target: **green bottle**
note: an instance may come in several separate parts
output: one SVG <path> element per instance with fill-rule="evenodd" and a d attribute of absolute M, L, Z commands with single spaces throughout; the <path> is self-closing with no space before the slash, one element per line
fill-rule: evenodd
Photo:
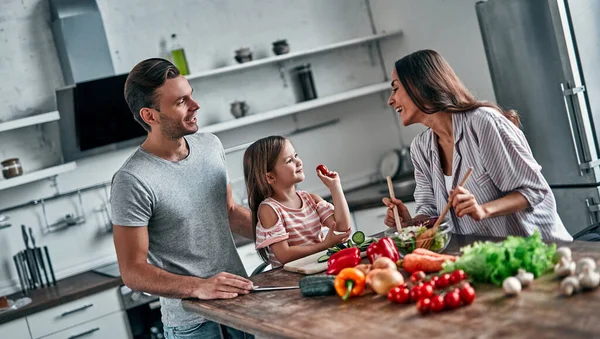
<path fill-rule="evenodd" d="M 181 75 L 188 75 L 190 74 L 187 61 L 183 47 L 177 42 L 177 38 L 176 34 L 171 34 L 172 41 L 171 52 L 173 60 L 174 65 L 180 70 Z"/>

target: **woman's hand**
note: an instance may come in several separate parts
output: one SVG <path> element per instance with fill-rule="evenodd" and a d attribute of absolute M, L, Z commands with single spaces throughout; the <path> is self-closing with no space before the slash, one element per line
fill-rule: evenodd
<path fill-rule="evenodd" d="M 478 221 L 482 220 L 490 216 L 485 208 L 478 204 L 474 196 L 468 190 L 461 186 L 459 186 L 450 191 L 450 196 L 452 200 L 452 206 L 457 217 L 462 217 L 466 215 L 470 216 L 473 220 Z"/>
<path fill-rule="evenodd" d="M 329 190 L 331 190 L 335 188 L 341 187 L 341 183 L 340 178 L 337 172 L 333 171 L 329 171 L 329 176 L 325 175 L 325 173 L 321 173 L 321 171 L 317 170 L 317 175 L 321 180 L 327 188 L 328 186 Z"/>
<path fill-rule="evenodd" d="M 386 214 L 386 218 L 384 222 L 388 227 L 397 228 L 396 224 L 393 209 L 394 206 L 397 206 L 400 219 L 400 223 L 409 222 L 413 219 L 412 218 L 409 211 L 405 204 L 401 200 L 395 199 L 391 199 L 386 197 L 381 200 L 388 208 Z"/>

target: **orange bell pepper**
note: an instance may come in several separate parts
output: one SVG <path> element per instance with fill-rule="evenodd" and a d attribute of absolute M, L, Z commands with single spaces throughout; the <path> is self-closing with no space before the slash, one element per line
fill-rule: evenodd
<path fill-rule="evenodd" d="M 336 277 L 334 283 L 335 289 L 339 296 L 341 296 L 343 300 L 347 300 L 350 296 L 358 296 L 364 291 L 366 280 L 364 273 L 358 269 L 354 268 L 344 268 Z"/>

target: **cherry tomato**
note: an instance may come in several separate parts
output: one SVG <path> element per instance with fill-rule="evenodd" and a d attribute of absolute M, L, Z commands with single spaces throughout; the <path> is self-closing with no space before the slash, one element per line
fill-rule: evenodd
<path fill-rule="evenodd" d="M 467 283 L 461 287 L 459 294 L 461 300 L 467 305 L 472 304 L 475 299 L 476 294 L 474 289 L 471 285 Z"/>
<path fill-rule="evenodd" d="M 411 282 L 416 283 L 422 281 L 426 276 L 425 272 L 421 271 L 417 271 L 412 274 L 411 274 L 410 278 Z"/>
<path fill-rule="evenodd" d="M 450 280 L 452 284 L 456 284 L 466 279 L 466 275 L 464 271 L 459 269 L 452 272 L 451 275 Z"/>
<path fill-rule="evenodd" d="M 388 294 L 388 299 L 392 302 L 398 303 L 405 304 L 410 302 L 410 290 L 404 286 L 400 286 L 392 289 Z"/>
<path fill-rule="evenodd" d="M 413 286 L 410 290 L 410 294 L 411 300 L 415 302 L 421 299 L 422 299 L 421 293 L 421 289 L 423 285 L 424 284 L 420 284 Z"/>
<path fill-rule="evenodd" d="M 317 166 L 317 171 L 321 172 L 321 174 L 329 177 L 333 177 L 335 175 L 331 172 L 330 172 L 326 166 L 322 164 L 321 164 Z"/>
<path fill-rule="evenodd" d="M 451 278 L 450 274 L 447 273 L 440 275 L 436 283 L 436 287 L 437 287 L 441 289 L 445 288 L 449 286 L 451 282 L 450 280 Z"/>
<path fill-rule="evenodd" d="M 439 279 L 439 277 L 438 276 L 434 276 L 429 280 L 429 284 L 431 284 L 434 289 L 439 288 L 437 284 L 437 283 Z"/>
<path fill-rule="evenodd" d="M 431 302 L 429 298 L 423 298 L 418 301 L 416 305 L 419 312 L 423 314 L 425 314 L 429 312 L 431 308 Z"/>
<path fill-rule="evenodd" d="M 433 296 L 434 292 L 434 290 L 432 286 L 427 283 L 425 284 L 423 284 L 420 289 L 420 297 L 423 298 L 429 298 Z"/>
<path fill-rule="evenodd" d="M 459 295 L 459 293 L 457 293 L 453 291 L 454 292 L 447 293 L 444 298 L 445 306 L 449 309 L 453 309 L 459 307 L 461 304 L 461 299 Z"/>
<path fill-rule="evenodd" d="M 444 297 L 443 297 L 439 295 L 434 295 L 431 299 L 431 311 L 435 312 L 439 312 L 445 309 L 445 306 Z"/>

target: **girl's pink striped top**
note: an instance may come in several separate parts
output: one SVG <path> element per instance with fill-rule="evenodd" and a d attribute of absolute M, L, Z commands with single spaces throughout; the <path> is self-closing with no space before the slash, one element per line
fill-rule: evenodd
<path fill-rule="evenodd" d="M 326 201 L 320 201 L 317 205 L 308 192 L 298 190 L 297 194 L 302 201 L 302 207 L 298 209 L 287 207 L 272 198 L 268 198 L 263 201 L 261 205 L 265 204 L 271 207 L 276 212 L 278 219 L 275 225 L 269 228 L 263 228 L 259 218 L 256 229 L 256 248 L 258 249 L 266 247 L 270 263 L 274 268 L 282 265 L 268 248 L 272 244 L 287 240 L 289 245 L 292 246 L 315 244 L 323 241 L 323 236 L 321 230 L 324 221 L 334 214 L 334 206 Z"/>

